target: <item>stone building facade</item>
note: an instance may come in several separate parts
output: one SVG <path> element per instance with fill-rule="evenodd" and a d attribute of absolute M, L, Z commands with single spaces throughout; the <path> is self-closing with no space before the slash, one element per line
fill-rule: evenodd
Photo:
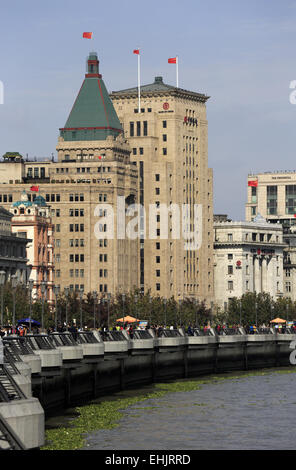
<path fill-rule="evenodd" d="M 273 299 L 283 296 L 283 256 L 285 244 L 283 242 L 283 231 L 281 225 L 269 223 L 258 214 L 254 221 L 246 222 L 227 221 L 214 223 L 214 275 L 215 297 L 216 304 L 221 308 L 225 308 L 232 297 L 241 297 L 245 292 L 269 293 Z"/>
<path fill-rule="evenodd" d="M 141 218 L 143 230 L 140 235 L 140 286 L 143 291 L 150 289 L 152 294 L 168 298 L 172 296 L 176 299 L 193 298 L 204 300 L 209 304 L 213 299 L 213 180 L 212 169 L 208 168 L 208 125 L 206 113 L 206 103 L 209 96 L 164 84 L 162 77 L 156 77 L 153 83 L 141 86 L 140 108 L 138 104 L 138 88 L 115 91 L 110 94 L 122 126 L 132 149 L 131 159 L 135 164 L 139 174 L 138 186 L 139 202 L 145 208 L 145 213 Z M 188 249 L 185 233 L 176 234 L 176 221 L 174 209 L 178 211 L 182 218 L 182 205 L 187 205 L 189 209 L 187 223 L 192 236 L 187 239 L 199 241 Z M 156 224 L 154 236 L 146 236 L 152 207 L 156 208 L 158 214 L 153 214 Z M 162 232 L 162 227 L 167 227 L 167 233 Z M 174 208 L 170 213 L 169 208 Z"/>
<path fill-rule="evenodd" d="M 54 278 L 53 247 L 53 227 L 50 215 L 50 209 L 42 196 L 38 195 L 34 198 L 34 201 L 30 201 L 26 192 L 24 191 L 21 196 L 20 200 L 13 203 L 10 209 L 13 216 L 11 220 L 12 233 L 19 234 L 31 239 L 31 243 L 27 246 L 27 253 L 28 263 L 31 267 L 31 272 L 30 277 L 34 282 L 32 293 L 33 298 L 42 298 L 41 285 L 43 281 L 45 288 L 45 298 L 49 303 L 49 305 L 53 305 L 54 301 L 54 292 L 53 294 Z"/>
<path fill-rule="evenodd" d="M 11 225 L 12 214 L 4 208 L 0 206 L 0 271 L 5 271 L 6 275 L 6 281 L 11 281 L 11 276 L 16 274 L 18 282 L 26 285 L 31 273 L 31 267 L 28 262 L 26 247 L 31 245 L 32 240 L 27 237 L 24 233 L 19 233 L 17 234 L 12 232 L 12 223 Z"/>
<path fill-rule="evenodd" d="M 247 184 L 248 184 L 246 210 L 246 220 L 252 220 L 259 211 L 270 223 L 279 224 L 283 227 L 283 239 L 286 246 L 284 250 L 283 268 L 284 284 L 283 288 L 284 296 L 288 297 L 296 301 L 296 171 L 279 172 L 267 172 L 248 175 Z"/>
<path fill-rule="evenodd" d="M 131 149 L 123 135 L 121 126 L 99 71 L 99 62 L 95 53 L 91 53 L 88 58 L 86 75 L 65 125 L 60 131 L 57 148 L 58 160 L 28 161 L 18 154 L 7 153 L 0 163 L 0 201 L 6 208 L 10 208 L 13 202 L 19 201 L 24 190 L 28 193 L 29 200 L 33 202 L 37 194 L 31 190 L 32 186 L 38 186 L 39 193 L 50 207 L 54 233 L 54 254 L 55 284 L 61 288 L 68 287 L 72 290 L 83 289 L 85 293 L 95 290 L 102 296 L 111 293 L 126 292 L 138 284 L 138 241 L 123 236 L 119 239 L 116 232 L 117 224 L 116 216 L 118 205 L 125 207 L 137 199 L 137 170 L 130 160 Z M 115 232 L 114 237 L 108 239 L 110 226 L 104 218 L 107 211 L 106 205 L 115 212 L 114 222 Z"/>

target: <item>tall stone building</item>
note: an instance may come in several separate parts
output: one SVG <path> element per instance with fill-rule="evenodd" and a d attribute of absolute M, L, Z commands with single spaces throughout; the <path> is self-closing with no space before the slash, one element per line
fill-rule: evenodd
<path fill-rule="evenodd" d="M 44 198 L 40 195 L 34 198 L 34 201 L 30 201 L 26 192 L 24 191 L 21 196 L 20 200 L 13 203 L 10 209 L 13 216 L 11 220 L 12 233 L 24 236 L 31 239 L 31 243 L 27 245 L 27 253 L 28 263 L 31 267 L 30 279 L 34 281 L 32 293 L 33 298 L 42 298 L 41 283 L 44 283 L 45 290 L 44 294 L 50 306 L 54 304 L 54 292 L 53 294 L 54 278 L 53 249 L 53 228 L 50 215 L 49 207 L 46 203 Z"/>
<path fill-rule="evenodd" d="M 143 205 L 145 212 L 141 217 L 140 242 L 140 286 L 143 291 L 150 289 L 152 294 L 167 298 L 174 296 L 176 300 L 189 297 L 207 301 L 208 305 L 213 299 L 213 204 L 212 170 L 208 168 L 208 126 L 206 114 L 206 103 L 209 96 L 164 84 L 162 77 L 156 77 L 154 83 L 142 86 L 140 108 L 138 104 L 138 89 L 134 88 L 113 92 L 110 95 L 124 130 L 124 136 L 128 139 L 132 149 L 131 160 L 136 164 L 139 174 L 138 188 L 139 202 Z M 178 218 L 175 211 L 179 212 L 182 222 L 186 218 L 187 227 L 194 236 L 187 239 L 192 242 L 192 238 L 199 238 L 198 243 L 188 246 L 185 235 L 182 230 L 178 239 Z M 153 234 L 148 233 L 149 218 L 156 224 Z M 182 217 L 182 205 L 189 205 L 188 217 Z M 161 233 L 162 228 L 166 226 L 166 218 L 168 219 L 167 234 L 165 230 Z M 198 206 L 196 213 L 199 219 L 195 218 L 194 205 Z M 171 207 L 175 209 L 166 213 L 166 209 Z M 153 208 L 160 209 L 157 213 L 153 212 Z"/>
<path fill-rule="evenodd" d="M 57 148 L 58 160 L 34 161 L 25 160 L 19 153 L 6 153 L 0 165 L 0 204 L 7 208 L 14 202 L 19 201 L 24 190 L 29 193 L 29 200 L 34 200 L 36 193 L 30 192 L 31 186 L 39 186 L 39 193 L 51 207 L 51 213 L 54 229 L 54 249 L 55 283 L 62 289 L 66 286 L 72 290 L 83 289 L 86 293 L 96 289 L 99 294 L 125 292 L 137 285 L 138 279 L 138 241 L 123 236 L 117 237 L 117 217 L 119 206 L 124 208 L 137 200 L 137 169 L 130 159 L 130 149 L 99 70 L 99 62 L 96 53 L 91 53 L 88 58 L 86 75 L 65 125 L 60 131 Z M 110 238 L 110 228 L 112 224 L 107 217 L 114 210 L 114 236 Z"/>
<path fill-rule="evenodd" d="M 283 291 L 285 296 L 290 298 L 296 302 L 296 171 L 278 171 L 276 172 L 267 172 L 255 174 L 249 174 L 247 180 L 247 187 L 246 220 L 251 220 L 259 213 L 263 215 L 270 223 L 283 225 L 283 240 L 286 244 L 284 251 L 283 265 L 284 283 Z"/>

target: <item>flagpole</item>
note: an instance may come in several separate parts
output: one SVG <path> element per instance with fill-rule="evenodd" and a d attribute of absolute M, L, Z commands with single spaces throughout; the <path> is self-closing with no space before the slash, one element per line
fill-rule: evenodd
<path fill-rule="evenodd" d="M 138 55 L 138 113 L 140 113 L 140 52 Z"/>
<path fill-rule="evenodd" d="M 179 80 L 178 65 L 178 56 L 176 56 L 176 85 L 178 89 L 179 86 Z"/>

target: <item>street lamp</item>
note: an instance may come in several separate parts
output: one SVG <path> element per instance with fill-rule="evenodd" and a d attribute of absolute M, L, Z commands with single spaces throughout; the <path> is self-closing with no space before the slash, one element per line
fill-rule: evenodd
<path fill-rule="evenodd" d="M 44 305 L 46 289 L 46 282 L 44 281 L 42 281 L 40 285 L 42 298 L 42 312 L 41 325 L 41 329 L 44 333 Z"/>
<path fill-rule="evenodd" d="M 164 306 L 164 328 L 166 328 L 167 318 L 167 299 L 165 299 L 163 300 Z"/>
<path fill-rule="evenodd" d="M 151 324 L 152 308 L 152 299 L 150 295 L 149 296 L 149 325 L 151 329 Z"/>
<path fill-rule="evenodd" d="M 136 295 L 134 295 L 135 310 L 136 317 L 137 319 L 137 308 L 138 296 Z"/>
<path fill-rule="evenodd" d="M 6 272 L 4 271 L 0 271 L 0 277 L 1 295 L 1 326 L 3 326 L 3 319 L 4 307 L 3 303 L 4 289 L 4 285 L 6 277 Z"/>
<path fill-rule="evenodd" d="M 60 291 L 60 287 L 56 285 L 54 287 L 55 303 L 55 331 L 57 331 L 58 312 L 58 298 L 57 300 Z"/>
<path fill-rule="evenodd" d="M 31 332 L 32 329 L 31 328 L 32 309 L 32 293 L 34 284 L 34 280 L 33 279 L 29 279 L 28 283 L 29 295 L 29 304 L 30 308 L 29 313 L 29 331 Z"/>
<path fill-rule="evenodd" d="M 109 323 L 110 317 L 110 313 L 109 308 L 110 310 L 110 303 L 111 295 L 109 292 L 107 295 L 107 299 L 108 307 L 107 305 L 108 311 L 107 321 L 108 331 L 109 329 Z"/>
<path fill-rule="evenodd" d="M 16 292 L 16 288 L 18 281 L 17 275 L 15 274 L 11 276 L 12 289 L 13 305 L 13 312 L 12 325 L 13 331 L 15 334 L 15 306 L 16 300 L 15 296 Z"/>
<path fill-rule="evenodd" d="M 240 328 L 242 325 L 242 302 L 240 298 L 239 302 L 239 306 L 240 318 Z"/>
<path fill-rule="evenodd" d="M 180 327 L 182 327 L 182 323 L 181 312 L 181 305 L 182 301 L 180 298 L 178 302 L 179 306 L 179 321 Z"/>
<path fill-rule="evenodd" d="M 123 326 L 125 323 L 125 294 L 122 294 L 123 308 Z"/>
<path fill-rule="evenodd" d="M 93 309 L 93 316 L 94 326 L 94 330 L 96 327 L 96 322 L 95 320 L 96 310 L 97 294 L 98 296 L 97 291 L 93 291 L 93 298 L 94 302 Z"/>
<path fill-rule="evenodd" d="M 84 289 L 82 288 L 81 287 L 79 291 L 80 303 L 80 328 L 81 332 L 83 330 L 83 326 L 82 311 L 82 301 L 84 293 Z"/>
<path fill-rule="evenodd" d="M 64 290 L 64 291 L 66 298 L 66 316 L 65 320 L 66 324 L 66 331 L 68 331 L 68 301 L 69 291 L 69 287 L 65 287 Z"/>

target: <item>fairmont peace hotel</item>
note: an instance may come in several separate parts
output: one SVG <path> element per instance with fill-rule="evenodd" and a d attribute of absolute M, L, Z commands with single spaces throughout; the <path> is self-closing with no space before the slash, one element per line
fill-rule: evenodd
<path fill-rule="evenodd" d="M 14 201 L 19 200 L 24 188 L 33 200 L 37 193 L 30 191 L 31 186 L 39 185 L 39 192 L 50 206 L 54 232 L 54 282 L 62 289 L 67 286 L 72 290 L 83 288 L 85 293 L 96 290 L 100 293 L 125 293 L 136 287 L 145 292 L 150 289 L 152 294 L 167 298 L 174 296 L 176 300 L 188 297 L 204 300 L 209 304 L 214 300 L 213 283 L 213 207 L 212 170 L 208 168 L 208 145 L 206 109 L 207 96 L 165 84 L 160 76 L 152 84 L 141 86 L 141 107 L 138 109 L 138 89 L 134 88 L 108 93 L 99 70 L 99 62 L 96 53 L 90 53 L 87 62 L 87 72 L 77 97 L 64 127 L 60 129 L 57 147 L 57 160 L 30 161 L 15 153 L 6 153 L 0 163 L 0 204 L 8 209 Z M 192 231 L 197 230 L 202 234 L 202 245 L 195 249 L 186 250 L 183 239 L 172 238 L 172 214 L 168 213 L 168 238 L 160 237 L 160 214 L 156 215 L 156 237 L 144 237 L 141 230 L 148 222 L 148 207 L 152 203 L 155 207 L 187 204 L 191 207 L 189 217 L 189 224 Z M 108 204 L 112 206 L 115 216 L 115 228 L 119 201 L 124 201 L 124 207 L 128 208 L 132 204 L 141 204 L 146 209 L 146 216 L 138 216 L 139 236 L 131 238 L 118 238 L 116 231 L 113 238 L 96 237 L 95 232 L 101 214 L 95 211 L 99 204 Z M 197 223 L 192 210 L 195 204 L 202 208 L 202 215 Z M 106 225 L 101 223 L 99 230 L 106 231 Z"/>

